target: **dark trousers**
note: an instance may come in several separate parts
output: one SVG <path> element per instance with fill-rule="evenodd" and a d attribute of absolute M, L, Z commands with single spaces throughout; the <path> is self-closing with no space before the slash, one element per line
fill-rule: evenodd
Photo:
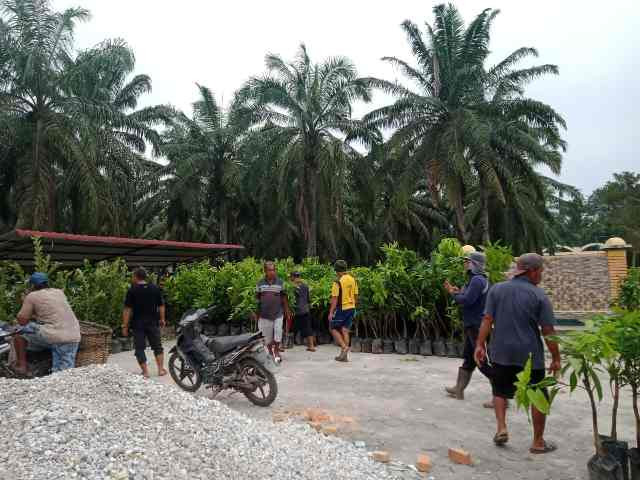
<path fill-rule="evenodd" d="M 473 372 L 477 366 L 474 357 L 477 339 L 479 334 L 479 327 L 465 327 L 465 343 L 463 355 L 464 361 L 461 368 L 468 371 Z M 490 368 L 486 362 L 478 368 L 487 378 L 491 379 Z"/>
<path fill-rule="evenodd" d="M 139 363 L 146 363 L 147 359 L 145 354 L 146 342 L 148 341 L 155 355 L 163 354 L 163 348 L 162 346 L 160 329 L 158 323 L 147 323 L 149 324 L 138 325 L 133 328 L 135 355 Z"/>

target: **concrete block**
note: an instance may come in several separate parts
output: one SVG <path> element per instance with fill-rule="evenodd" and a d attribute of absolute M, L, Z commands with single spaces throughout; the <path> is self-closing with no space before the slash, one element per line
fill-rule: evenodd
<path fill-rule="evenodd" d="M 391 458 L 389 452 L 387 451 L 374 451 L 372 454 L 374 460 L 381 463 L 389 463 Z"/>

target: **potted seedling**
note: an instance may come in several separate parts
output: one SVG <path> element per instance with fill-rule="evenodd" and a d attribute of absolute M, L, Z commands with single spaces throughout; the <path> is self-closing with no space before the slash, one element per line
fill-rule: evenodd
<path fill-rule="evenodd" d="M 640 409 L 639 405 L 640 387 L 640 311 L 620 313 L 615 325 L 616 329 L 616 347 L 619 351 L 622 365 L 621 372 L 621 381 L 627 385 L 631 391 L 631 397 L 633 410 L 635 419 L 636 447 L 629 450 L 628 454 L 630 463 L 630 478 L 633 480 L 640 480 Z"/>
<path fill-rule="evenodd" d="M 590 480 L 623 480 L 623 474 L 622 467 L 615 457 L 607 453 L 599 433 L 598 412 L 597 403 L 603 399 L 603 390 L 599 375 L 604 370 L 604 366 L 616 356 L 614 345 L 611 337 L 603 333 L 592 321 L 585 330 L 577 332 L 573 332 L 557 337 L 566 362 L 562 370 L 563 377 L 569 377 L 569 384 L 558 383 L 554 377 L 548 377 L 538 384 L 534 385 L 529 384 L 531 361 L 530 359 L 525 370 L 518 377 L 516 400 L 517 405 L 526 409 L 530 406 L 534 406 L 543 413 L 549 414 L 551 405 L 559 388 L 566 385 L 572 393 L 579 387 L 587 393 L 591 410 L 593 437 L 595 455 L 589 459 L 587 466 Z M 542 387 L 551 387 L 551 393 L 548 400 L 542 391 Z"/>

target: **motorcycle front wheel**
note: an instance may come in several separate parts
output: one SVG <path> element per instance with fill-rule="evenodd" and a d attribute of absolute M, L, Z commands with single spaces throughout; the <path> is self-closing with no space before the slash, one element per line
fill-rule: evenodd
<path fill-rule="evenodd" d="M 260 363 L 251 358 L 245 358 L 240 362 L 241 378 L 254 386 L 250 389 L 245 389 L 241 390 L 248 400 L 257 406 L 266 407 L 273 403 L 277 395 L 278 390 L 275 376 Z"/>
<path fill-rule="evenodd" d="M 170 374 L 173 379 L 180 388 L 188 392 L 194 392 L 198 390 L 202 383 L 202 377 L 198 371 L 194 369 L 176 352 L 174 352 L 169 359 L 168 365 Z"/>

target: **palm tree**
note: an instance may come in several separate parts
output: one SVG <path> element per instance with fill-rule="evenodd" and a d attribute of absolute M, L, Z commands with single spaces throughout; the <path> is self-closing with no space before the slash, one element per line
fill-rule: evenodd
<path fill-rule="evenodd" d="M 200 97 L 194 104 L 193 120 L 183 115 L 179 116 L 174 127 L 165 136 L 163 151 L 169 160 L 165 173 L 169 175 L 165 186 L 169 201 L 169 215 L 168 220 L 170 230 L 175 225 L 185 225 L 190 218 L 198 217 L 198 224 L 209 222 L 209 227 L 217 224 L 217 241 L 224 243 L 229 242 L 229 231 L 232 212 L 231 195 L 238 177 L 239 154 L 248 125 L 239 102 L 235 97 L 226 113 L 218 104 L 211 91 L 206 87 L 198 85 Z M 205 234 L 206 229 L 200 233 L 212 239 L 216 236 Z"/>
<path fill-rule="evenodd" d="M 319 64 L 312 63 L 305 46 L 301 45 L 299 52 L 292 62 L 287 63 L 279 55 L 268 54 L 265 61 L 268 72 L 265 76 L 251 78 L 241 92 L 248 112 L 252 114 L 253 124 L 277 130 L 279 137 L 285 139 L 284 155 L 297 163 L 297 218 L 306 246 L 306 254 L 311 257 L 318 255 L 318 190 L 317 179 L 321 169 L 321 157 L 328 156 L 333 140 L 344 142 L 358 137 L 371 142 L 379 139 L 377 134 L 366 129 L 362 123 L 351 118 L 353 102 L 358 100 L 371 101 L 370 90 L 366 82 L 358 78 L 355 67 L 348 59 L 341 57 L 331 58 Z"/>
<path fill-rule="evenodd" d="M 133 55 L 122 41 L 107 42 L 74 58 L 73 33 L 75 23 L 88 19 L 88 11 L 76 7 L 59 13 L 52 10 L 48 0 L 3 0 L 1 4 L 0 45 L 0 107 L 16 126 L 12 158 L 16 165 L 15 188 L 16 224 L 23 227 L 56 229 L 59 215 L 68 215 L 69 207 L 65 206 L 67 192 L 76 197 L 76 205 L 83 204 L 85 220 L 92 219 L 85 228 L 95 230 L 102 222 L 97 212 L 105 211 L 100 207 L 113 198 L 112 193 L 121 189 L 108 183 L 116 177 L 109 174 L 115 169 L 132 168 L 133 163 L 143 164 L 141 154 L 145 148 L 145 142 L 157 145 L 158 137 L 151 125 L 167 118 L 160 108 L 135 111 L 135 99 L 150 88 L 148 77 L 140 76 L 127 83 L 126 78 L 133 69 Z"/>
<path fill-rule="evenodd" d="M 479 182 L 484 196 L 483 213 L 488 212 L 488 200 L 485 194 L 494 191 L 501 199 L 504 193 L 500 181 L 500 173 L 508 172 L 498 148 L 507 139 L 515 137 L 520 141 L 513 156 L 536 163 L 558 159 L 554 149 L 561 148 L 559 136 L 545 146 L 542 130 L 557 130 L 557 125 L 565 126 L 563 120 L 548 106 L 522 97 L 524 83 L 543 74 L 558 72 L 552 64 L 514 71 L 513 66 L 524 57 L 535 53 L 534 49 L 519 49 L 493 68 L 485 71 L 484 64 L 489 53 L 490 28 L 499 10 L 485 9 L 466 28 L 458 11 L 453 5 L 439 5 L 434 8 L 435 23 L 433 27 L 427 24 L 428 44 L 416 24 L 406 20 L 402 25 L 417 62 L 417 68 L 396 57 L 382 58 L 399 69 L 417 87 L 418 91 L 393 82 L 377 79 L 367 79 L 368 83 L 397 97 L 394 104 L 370 112 L 364 120 L 374 127 L 397 129 L 391 140 L 420 158 L 427 171 L 427 181 L 434 200 L 443 195 L 455 213 L 455 224 L 458 235 L 463 242 L 469 239 L 465 216 L 467 193 Z M 539 152 L 546 147 L 555 154 L 543 157 Z M 514 126 L 505 119 L 511 114 L 519 124 Z M 482 237 L 488 240 L 488 227 Z"/>

